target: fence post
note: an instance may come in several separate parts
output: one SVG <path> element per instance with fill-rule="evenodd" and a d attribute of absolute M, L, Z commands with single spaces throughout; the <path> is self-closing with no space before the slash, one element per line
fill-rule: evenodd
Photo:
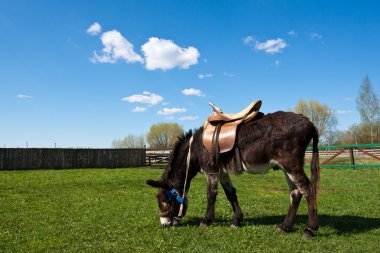
<path fill-rule="evenodd" d="M 351 165 L 355 165 L 355 161 L 354 156 L 353 148 L 349 148 L 349 152 L 350 156 Z"/>

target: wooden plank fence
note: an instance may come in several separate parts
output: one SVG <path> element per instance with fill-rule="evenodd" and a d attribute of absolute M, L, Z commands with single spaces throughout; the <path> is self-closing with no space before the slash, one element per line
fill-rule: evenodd
<path fill-rule="evenodd" d="M 172 151 L 173 150 L 163 150 L 147 149 L 146 152 L 146 164 L 147 166 L 151 166 L 155 164 L 159 164 L 168 163 L 169 161 L 170 155 Z"/>
<path fill-rule="evenodd" d="M 355 145 L 333 146 L 319 146 L 319 152 L 320 162 L 321 168 L 380 168 L 380 143 L 378 144 L 365 144 Z M 146 159 L 146 165 L 150 166 L 154 164 L 167 163 L 169 160 L 171 150 L 147 150 Z M 312 155 L 311 146 L 306 150 L 305 159 L 305 163 L 309 165 Z"/>
<path fill-rule="evenodd" d="M 319 146 L 319 152 L 320 162 L 321 168 L 380 168 L 380 143 L 376 143 L 374 144 L 345 145 L 339 146 Z M 305 163 L 309 164 L 311 159 L 312 153 L 311 149 L 313 148 L 309 147 L 306 152 L 305 159 Z"/>
<path fill-rule="evenodd" d="M 23 170 L 46 169 L 58 169 L 81 168 L 115 168 L 136 167 L 145 166 L 146 149 L 92 149 L 48 148 L 0 148 L 0 170 Z"/>
<path fill-rule="evenodd" d="M 46 148 L 0 148 L 0 170 L 19 170 L 42 169 L 58 169 L 81 168 L 118 168 L 133 167 L 150 166 L 156 164 L 164 164 L 169 162 L 171 150 L 132 149 L 78 149 Z M 380 144 L 364 144 L 360 145 L 332 146 L 319 146 L 320 158 L 320 163 L 322 168 L 380 168 Z M 312 153 L 310 148 L 306 151 L 305 160 L 306 164 L 310 163 Z"/>

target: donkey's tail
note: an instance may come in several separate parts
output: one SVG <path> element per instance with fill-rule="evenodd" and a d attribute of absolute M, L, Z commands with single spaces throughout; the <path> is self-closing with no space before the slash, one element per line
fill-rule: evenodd
<path fill-rule="evenodd" d="M 312 157 L 310 166 L 311 170 L 311 176 L 312 192 L 315 197 L 314 199 L 317 200 L 319 194 L 320 176 L 319 152 L 318 147 L 319 137 L 318 130 L 314 127 L 312 135 L 313 144 L 312 151 Z"/>

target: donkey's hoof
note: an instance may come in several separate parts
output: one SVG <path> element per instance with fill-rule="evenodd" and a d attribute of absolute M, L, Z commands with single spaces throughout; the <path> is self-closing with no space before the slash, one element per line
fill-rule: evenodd
<path fill-rule="evenodd" d="M 202 228 L 206 228 L 209 226 L 205 223 L 201 222 L 199 226 L 199 228 L 204 229 Z"/>
<path fill-rule="evenodd" d="M 288 232 L 286 233 L 290 232 L 293 232 L 294 230 L 294 228 L 290 226 L 286 226 L 280 225 L 277 227 L 277 232 L 283 233 L 281 232 Z"/>
<path fill-rule="evenodd" d="M 307 240 L 311 240 L 314 236 L 314 232 L 308 229 L 305 229 L 302 239 Z"/>

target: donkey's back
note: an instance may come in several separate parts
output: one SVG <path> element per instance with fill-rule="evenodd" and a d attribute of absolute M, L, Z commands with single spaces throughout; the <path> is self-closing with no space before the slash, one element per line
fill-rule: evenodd
<path fill-rule="evenodd" d="M 246 167 L 251 166 L 263 166 L 268 164 L 276 169 L 281 168 L 286 170 L 303 169 L 305 152 L 310 142 L 313 138 L 318 142 L 318 135 L 317 130 L 312 122 L 307 118 L 301 115 L 290 112 L 284 112 L 280 111 L 266 115 L 262 115 L 256 120 L 248 123 L 241 126 L 238 133 L 237 143 L 243 163 Z"/>

